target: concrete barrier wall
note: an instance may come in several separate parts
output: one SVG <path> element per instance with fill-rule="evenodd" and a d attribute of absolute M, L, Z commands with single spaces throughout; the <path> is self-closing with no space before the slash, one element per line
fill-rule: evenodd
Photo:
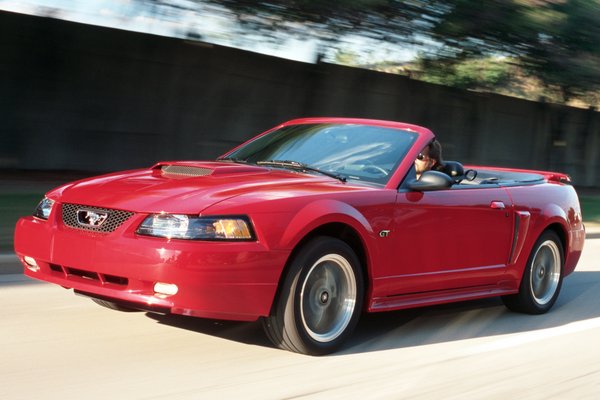
<path fill-rule="evenodd" d="M 470 163 L 557 170 L 570 173 L 577 185 L 600 187 L 600 166 L 597 159 L 600 146 L 600 114 L 593 111 L 521 100 L 503 96 L 463 91 L 416 81 L 400 76 L 328 64 L 306 64 L 203 43 L 116 30 L 0 11 L 0 169 L 49 169 L 105 171 L 148 166 L 159 160 L 174 159 L 212 159 L 257 133 L 288 119 L 309 116 L 348 116 L 405 121 L 430 127 L 444 144 L 445 158 Z"/>

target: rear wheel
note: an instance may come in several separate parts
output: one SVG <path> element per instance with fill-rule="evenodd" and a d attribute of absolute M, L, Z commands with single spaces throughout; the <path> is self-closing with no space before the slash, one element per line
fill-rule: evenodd
<path fill-rule="evenodd" d="M 523 275 L 519 293 L 501 297 L 504 303 L 510 310 L 532 314 L 541 314 L 547 312 L 553 306 L 560 292 L 563 276 L 564 252 L 562 244 L 557 234 L 552 231 L 545 231 L 536 242 L 534 246 Z"/>
<path fill-rule="evenodd" d="M 271 341 L 278 347 L 299 353 L 317 355 L 333 352 L 351 335 L 360 315 L 363 297 L 363 282 L 359 261 L 352 249 L 343 241 L 329 237 L 316 237 L 303 246 L 292 261 L 271 316 L 263 319 L 263 326 Z"/>

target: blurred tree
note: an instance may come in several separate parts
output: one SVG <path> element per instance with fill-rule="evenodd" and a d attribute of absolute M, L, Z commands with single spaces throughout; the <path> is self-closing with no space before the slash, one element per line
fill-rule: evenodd
<path fill-rule="evenodd" d="M 425 23 L 430 14 L 436 14 L 441 11 L 431 5 L 436 1 L 424 0 L 399 1 L 395 0 L 272 0 L 266 1 L 244 0 L 203 0 L 226 7 L 234 13 L 242 24 L 264 31 L 282 30 L 304 34 L 312 34 L 325 39 L 334 41 L 344 34 L 359 32 L 366 36 L 386 40 L 404 40 L 420 30 L 417 25 Z M 306 25 L 312 31 L 307 33 Z"/>
<path fill-rule="evenodd" d="M 439 19 L 432 31 L 433 37 L 444 44 L 439 52 L 430 56 L 429 65 L 435 61 L 449 68 L 469 59 L 478 58 L 484 55 L 506 55 L 519 59 L 522 67 L 527 72 L 538 77 L 550 88 L 555 87 L 559 89 L 565 102 L 574 97 L 583 95 L 600 89 L 600 0 L 489 0 L 485 2 L 479 2 L 467 0 L 452 0 L 450 11 Z"/>
<path fill-rule="evenodd" d="M 435 20 L 446 11 L 439 0 L 262 0 L 133 0 L 151 10 L 158 10 L 165 7 L 193 10 L 201 5 L 211 4 L 226 10 L 236 19 L 243 32 L 259 33 L 266 39 L 276 41 L 280 39 L 282 33 L 289 34 L 302 38 L 316 38 L 326 46 L 333 47 L 345 35 L 354 34 L 387 42 L 405 43 L 418 41 L 416 34 L 431 29 Z M 334 58 L 334 48 L 330 56 Z"/>
<path fill-rule="evenodd" d="M 476 87 L 490 89 L 505 83 L 510 68 L 500 60 L 504 59 L 517 64 L 524 73 L 541 80 L 548 90 L 560 92 L 565 102 L 574 97 L 582 98 L 600 89 L 600 0 L 324 0 L 134 0 L 156 9 L 169 8 L 192 9 L 196 6 L 210 4 L 223 10 L 238 21 L 242 33 L 258 33 L 260 37 L 274 41 L 280 40 L 283 33 L 297 37 L 317 39 L 328 53 L 325 58 L 332 61 L 357 60 L 339 53 L 339 43 L 345 35 L 357 35 L 387 43 L 398 43 L 407 46 L 419 45 L 422 51 L 418 74 L 430 80 L 467 88 Z"/>
<path fill-rule="evenodd" d="M 560 87 L 566 100 L 570 97 L 600 90 L 600 0 L 569 0 L 554 6 L 562 15 L 553 30 L 539 47 L 535 48 L 529 55 L 531 57 L 533 66 L 545 82 L 556 85 Z"/>

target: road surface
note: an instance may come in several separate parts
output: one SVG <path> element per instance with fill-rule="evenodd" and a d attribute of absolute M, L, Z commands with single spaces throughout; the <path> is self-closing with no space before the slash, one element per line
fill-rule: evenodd
<path fill-rule="evenodd" d="M 221 322 L 172 316 L 157 316 L 139 312 L 125 313 L 108 310 L 57 286 L 31 281 L 21 275 L 0 275 L 0 399 L 319 399 L 598 399 L 600 391 L 600 235 L 590 235 L 577 271 L 565 280 L 560 298 L 551 312 L 540 317 L 510 313 L 495 299 L 367 316 L 363 317 L 350 342 L 338 354 L 322 357 L 309 357 L 271 348 L 258 323 Z"/>

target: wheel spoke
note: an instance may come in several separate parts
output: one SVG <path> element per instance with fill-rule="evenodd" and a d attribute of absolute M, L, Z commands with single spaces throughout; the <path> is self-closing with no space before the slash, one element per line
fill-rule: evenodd
<path fill-rule="evenodd" d="M 345 258 L 337 254 L 330 254 L 321 258 L 312 266 L 305 279 L 302 290 L 301 311 L 302 320 L 308 334 L 315 340 L 322 342 L 329 342 L 341 335 L 349 323 L 354 311 L 356 300 L 356 282 L 351 265 Z"/>
<path fill-rule="evenodd" d="M 557 289 L 560 278 L 561 259 L 557 245 L 552 240 L 547 240 L 541 244 L 536 253 L 533 260 L 530 273 L 530 282 L 531 292 L 535 301 L 539 304 L 543 305 L 549 302 L 553 297 Z"/>
<path fill-rule="evenodd" d="M 311 239 L 302 245 L 291 260 L 271 314 L 263 320 L 263 327 L 269 338 L 275 345 L 281 348 L 305 354 L 318 355 L 334 352 L 351 334 L 360 316 L 359 312 L 363 302 L 363 274 L 360 262 L 353 249 L 346 243 L 336 238 L 321 236 Z"/>

